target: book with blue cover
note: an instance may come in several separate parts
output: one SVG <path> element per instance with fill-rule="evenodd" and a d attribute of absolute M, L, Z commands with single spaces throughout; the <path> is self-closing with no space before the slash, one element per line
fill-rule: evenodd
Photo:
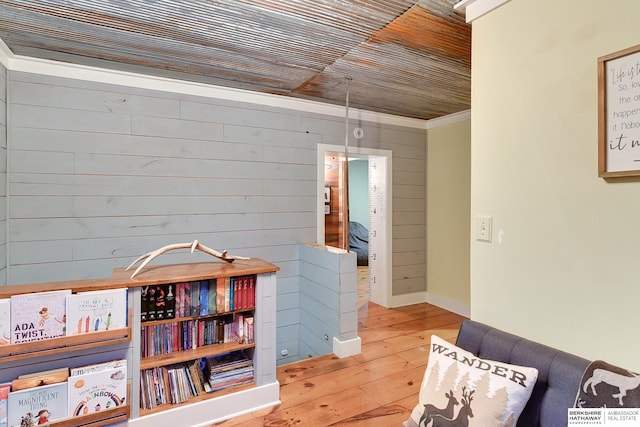
<path fill-rule="evenodd" d="M 200 281 L 199 288 L 200 286 L 199 297 L 200 301 L 199 305 L 200 305 L 199 316 L 205 316 L 209 314 L 209 285 L 207 280 L 202 280 L 204 281 Z"/>

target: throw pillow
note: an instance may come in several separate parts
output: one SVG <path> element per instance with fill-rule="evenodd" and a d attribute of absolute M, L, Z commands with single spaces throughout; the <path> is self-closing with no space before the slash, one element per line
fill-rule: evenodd
<path fill-rule="evenodd" d="M 483 359 L 434 335 L 431 339 L 427 366 L 419 394 L 419 402 L 413 410 L 408 420 L 404 423 L 404 427 L 447 426 L 515 426 L 517 421 L 531 394 L 538 375 L 538 369 Z"/>
<path fill-rule="evenodd" d="M 640 375 L 601 360 L 594 360 L 587 368 L 583 374 L 575 403 L 575 407 L 580 408 L 615 408 L 619 407 L 634 408 L 640 408 Z"/>

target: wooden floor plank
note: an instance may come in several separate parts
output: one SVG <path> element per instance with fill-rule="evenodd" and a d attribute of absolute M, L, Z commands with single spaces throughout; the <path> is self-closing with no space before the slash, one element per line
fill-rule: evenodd
<path fill-rule="evenodd" d="M 411 411 L 418 401 L 418 394 L 426 366 L 431 335 L 437 335 L 450 342 L 455 342 L 463 317 L 426 303 L 391 309 L 386 309 L 367 300 L 359 311 L 359 335 L 363 342 L 361 354 L 341 359 L 332 354 L 304 360 L 277 368 L 277 378 L 281 385 L 280 392 L 281 405 L 213 424 L 226 427 L 266 427 L 323 426 L 363 427 L 398 426 L 408 419 Z"/>

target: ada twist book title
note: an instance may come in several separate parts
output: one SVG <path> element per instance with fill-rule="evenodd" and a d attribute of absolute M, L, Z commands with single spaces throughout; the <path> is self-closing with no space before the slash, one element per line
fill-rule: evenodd
<path fill-rule="evenodd" d="M 66 296 L 71 294 L 71 290 L 54 291 L 15 295 L 11 296 L 11 343 L 15 344 L 65 336 L 66 325 L 65 306 Z"/>

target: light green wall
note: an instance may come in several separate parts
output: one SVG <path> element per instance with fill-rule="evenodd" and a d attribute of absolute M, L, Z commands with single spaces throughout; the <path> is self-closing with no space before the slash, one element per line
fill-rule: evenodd
<path fill-rule="evenodd" d="M 603 359 L 636 371 L 640 371 L 640 342 L 637 338 L 638 306 L 640 295 L 639 239 L 640 235 L 640 181 L 609 183 L 597 176 L 597 58 L 640 43 L 637 28 L 640 17 L 640 2 L 633 0 L 602 1 L 598 0 L 513 0 L 473 22 L 472 85 L 471 215 L 493 215 L 493 243 L 471 242 L 471 314 L 473 318 L 591 359 Z"/>
<path fill-rule="evenodd" d="M 460 122 L 428 129 L 427 160 L 427 289 L 430 301 L 445 299 L 446 308 L 453 309 L 458 306 L 465 309 L 459 311 L 468 312 L 470 301 L 469 239 L 470 231 L 470 120 L 465 120 Z"/>

